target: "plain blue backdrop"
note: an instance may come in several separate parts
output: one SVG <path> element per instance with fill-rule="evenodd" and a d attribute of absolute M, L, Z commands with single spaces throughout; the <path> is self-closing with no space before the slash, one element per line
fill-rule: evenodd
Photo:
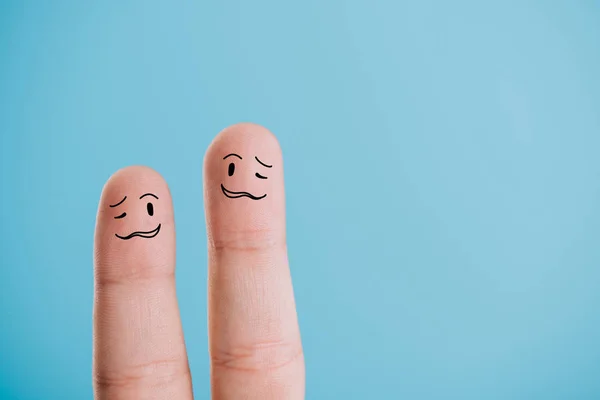
<path fill-rule="evenodd" d="M 104 182 L 117 168 L 142 163 L 158 170 L 170 185 L 174 201 L 178 239 L 178 293 L 197 399 L 209 399 L 206 305 L 206 255 L 201 166 L 205 148 L 223 127 L 243 120 L 263 124 L 278 135 L 285 155 L 289 253 L 306 356 L 307 399 L 600 399 L 600 4 L 596 1 L 322 1 L 241 0 L 84 2 L 86 1 L 2 1 L 0 5 L 0 234 L 0 397 L 8 399 L 91 399 L 92 240 L 98 199 Z"/>

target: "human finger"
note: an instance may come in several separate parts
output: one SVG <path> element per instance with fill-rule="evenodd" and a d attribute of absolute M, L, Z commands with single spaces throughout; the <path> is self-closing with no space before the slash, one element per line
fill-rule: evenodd
<path fill-rule="evenodd" d="M 102 193 L 97 216 L 94 251 L 95 285 L 94 313 L 93 382 L 95 398 L 102 399 L 192 399 L 192 387 L 175 290 L 175 229 L 171 196 L 166 183 L 158 173 L 149 168 L 136 166 L 119 170 L 107 182 Z"/>
<path fill-rule="evenodd" d="M 213 399 L 304 399 L 304 360 L 287 255 L 285 224 L 285 204 L 282 155 L 278 142 L 273 134 L 261 126 L 250 124 L 238 124 L 224 130 L 216 137 L 206 153 L 204 163 L 204 186 L 209 256 L 209 340 L 211 360 L 211 378 Z"/>

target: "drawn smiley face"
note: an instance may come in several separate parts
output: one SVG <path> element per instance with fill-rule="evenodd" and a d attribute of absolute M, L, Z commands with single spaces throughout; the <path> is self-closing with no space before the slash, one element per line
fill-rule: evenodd
<path fill-rule="evenodd" d="M 221 190 L 225 196 L 232 199 L 236 199 L 246 197 L 252 200 L 260 200 L 266 197 L 267 194 L 258 195 L 245 191 L 233 191 L 226 188 L 222 182 L 221 185 Z M 236 174 L 236 168 L 239 174 L 244 172 L 239 170 L 242 169 L 236 167 L 236 161 L 238 166 L 241 166 L 243 158 L 239 155 L 235 153 L 231 153 L 222 158 L 229 161 L 227 164 L 227 173 L 230 178 Z M 263 162 L 256 156 L 254 158 L 257 163 L 261 166 L 260 169 L 265 168 L 272 168 L 274 165 L 269 165 Z M 255 172 L 254 175 L 257 179 L 264 180 L 268 179 L 268 177 L 263 175 L 259 172 Z"/>
<path fill-rule="evenodd" d="M 153 230 L 147 231 L 135 231 L 123 236 L 116 233 L 115 234 L 116 237 L 122 240 L 129 240 L 135 237 L 146 238 L 152 238 L 158 235 L 160 231 L 161 227 L 161 223 L 157 223 L 159 224 Z M 157 200 L 159 199 L 155 194 L 151 193 L 146 193 L 140 196 L 138 200 L 143 200 L 141 199 L 148 198 L 144 201 L 145 203 L 145 212 L 149 217 L 153 217 L 155 212 L 154 208 L 155 208 L 151 198 Z M 113 205 L 109 205 L 110 208 L 115 208 L 121 206 L 127 199 L 126 195 L 122 200 L 117 203 Z M 114 217 L 114 219 L 122 219 L 127 217 L 127 212 L 125 211 L 120 214 Z"/>

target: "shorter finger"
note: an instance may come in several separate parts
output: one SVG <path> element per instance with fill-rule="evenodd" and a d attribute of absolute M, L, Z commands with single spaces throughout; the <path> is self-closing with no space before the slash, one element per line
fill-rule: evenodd
<path fill-rule="evenodd" d="M 95 277 L 93 374 L 95 396 L 99 399 L 192 399 L 191 381 L 175 289 L 175 230 L 171 197 L 167 185 L 160 175 L 151 169 L 143 167 L 130 167 L 119 171 L 109 179 L 103 190 L 98 211 L 95 239 L 94 259 Z"/>

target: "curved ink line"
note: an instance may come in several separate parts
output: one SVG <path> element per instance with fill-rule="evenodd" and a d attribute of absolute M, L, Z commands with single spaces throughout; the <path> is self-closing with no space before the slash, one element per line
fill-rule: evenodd
<path fill-rule="evenodd" d="M 137 231 L 130 234 L 126 236 L 121 236 L 117 234 L 115 234 L 116 237 L 123 240 L 128 240 L 136 236 L 144 238 L 152 238 L 156 236 L 160 232 L 161 224 L 159 224 L 154 230 L 145 232 L 143 231 Z"/>
<path fill-rule="evenodd" d="M 251 194 L 247 192 L 234 192 L 229 190 L 225 188 L 223 184 L 221 184 L 221 188 L 223 193 L 226 197 L 234 199 L 236 198 L 247 197 L 253 200 L 259 200 L 267 196 L 267 194 L 258 197 Z"/>
<path fill-rule="evenodd" d="M 259 158 L 255 156 L 256 161 L 257 161 L 262 165 L 268 168 L 272 168 L 272 165 L 268 165 L 262 162 L 258 159 Z"/>
<path fill-rule="evenodd" d="M 126 212 L 124 212 L 120 215 L 113 218 L 116 219 L 120 219 L 125 217 L 126 216 Z"/>
<path fill-rule="evenodd" d="M 116 207 L 123 203 L 127 198 L 127 196 L 125 196 L 121 201 L 116 204 L 112 205 L 109 205 L 109 207 L 112 207 L 110 208 Z"/>
<path fill-rule="evenodd" d="M 158 200 L 159 198 L 155 195 L 151 193 L 145 193 L 147 194 L 143 194 L 139 199 L 141 199 L 146 196 L 151 196 Z"/>
<path fill-rule="evenodd" d="M 262 174 L 256 173 L 255 172 L 255 176 L 258 178 L 263 179 L 267 179 L 269 178 L 261 175 Z"/>
<path fill-rule="evenodd" d="M 241 161 L 242 157 L 241 156 L 235 153 L 231 153 L 227 155 L 222 159 L 224 160 L 229 157 L 231 156 L 235 156 L 239 158 Z"/>

